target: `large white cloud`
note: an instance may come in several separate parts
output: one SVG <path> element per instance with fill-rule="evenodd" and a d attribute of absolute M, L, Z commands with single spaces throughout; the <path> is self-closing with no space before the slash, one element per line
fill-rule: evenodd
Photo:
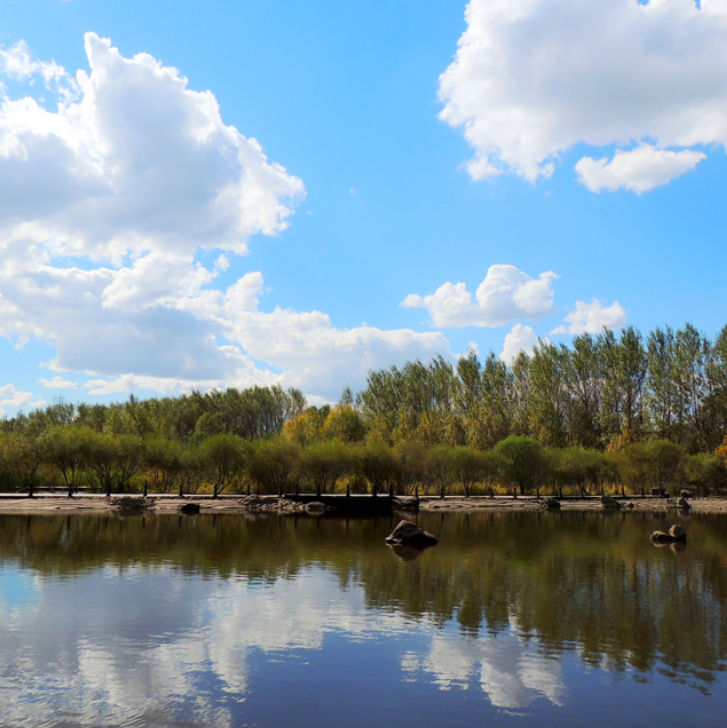
<path fill-rule="evenodd" d="M 597 147 L 651 143 L 651 152 L 641 151 L 638 158 L 615 158 L 615 168 L 599 169 L 593 161 L 581 163 L 581 179 L 593 189 L 622 187 L 644 191 L 694 167 L 700 158 L 694 154 L 663 157 L 663 149 L 727 143 L 727 4 L 722 0 L 652 0 L 646 5 L 633 0 L 471 0 L 466 10 L 467 29 L 461 37 L 456 58 L 440 78 L 441 119 L 454 126 L 460 126 L 476 153 L 468 168 L 476 180 L 509 169 L 531 180 L 551 174 L 559 154 L 581 143 Z"/>
<path fill-rule="evenodd" d="M 554 311 L 552 281 L 558 277 L 552 271 L 544 272 L 535 280 L 514 266 L 498 264 L 490 267 L 485 278 L 476 290 L 475 301 L 464 283 L 445 283 L 432 294 L 423 297 L 416 294 L 409 294 L 401 304 L 405 307 L 423 307 L 429 311 L 434 325 L 443 328 L 459 328 L 468 326 L 497 327 L 525 318 L 533 320 L 541 318 Z"/>
<path fill-rule="evenodd" d="M 286 227 L 296 204 L 305 194 L 303 183 L 278 164 L 269 163 L 257 141 L 224 124 L 213 93 L 192 91 L 178 71 L 143 53 L 126 59 L 107 41 L 89 32 L 85 40 L 90 69 L 71 78 L 60 66 L 33 60 L 24 43 L 0 52 L 0 71 L 20 80 L 38 77 L 58 96 L 58 110 L 50 111 L 33 98 L 3 99 L 0 108 L 0 336 L 17 337 L 21 345 L 34 336 L 54 346 L 55 356 L 48 366 L 57 372 L 82 371 L 94 377 L 84 384 L 92 394 L 122 393 L 139 387 L 170 393 L 200 388 L 280 383 L 299 386 L 315 400 L 336 399 L 344 385 L 362 386 L 367 369 L 450 351 L 442 334 L 383 330 L 371 327 L 336 328 L 324 312 L 258 311 L 263 282 L 262 272 L 250 272 L 231 286 L 217 287 L 216 280 L 231 264 L 224 254 L 211 267 L 198 262 L 200 249 L 246 254 L 250 235 L 275 235 Z"/>
<path fill-rule="evenodd" d="M 48 111 L 32 98 L 5 99 L 0 107 L 0 238 L 43 244 L 52 254 L 81 255 L 120 262 L 126 254 L 159 251 L 191 254 L 199 247 L 246 252 L 248 238 L 259 231 L 269 235 L 284 229 L 294 201 L 304 196 L 304 185 L 278 165 L 269 163 L 256 139 L 247 138 L 223 122 L 213 93 L 191 91 L 176 69 L 165 67 L 146 53 L 127 60 L 107 41 L 90 32 L 84 39 L 91 73 L 77 72 L 78 99 L 60 102 L 56 112 Z"/>

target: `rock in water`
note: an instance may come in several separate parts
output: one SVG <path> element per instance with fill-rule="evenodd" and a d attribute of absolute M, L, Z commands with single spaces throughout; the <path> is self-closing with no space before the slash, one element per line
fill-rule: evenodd
<path fill-rule="evenodd" d="M 393 532 L 384 540 L 389 544 L 398 544 L 417 547 L 423 547 L 436 545 L 438 541 L 433 535 L 417 527 L 415 524 L 402 519 Z"/>
<path fill-rule="evenodd" d="M 180 505 L 178 509 L 179 513 L 186 515 L 196 515 L 200 513 L 200 504 L 198 503 L 191 502 Z"/>
<path fill-rule="evenodd" d="M 676 524 L 671 526 L 668 533 L 661 531 L 656 531 L 652 533 L 650 538 L 653 543 L 662 544 L 680 542 L 686 541 L 687 534 L 685 529 L 681 526 Z"/>
<path fill-rule="evenodd" d="M 617 510 L 621 508 L 620 502 L 613 497 L 604 495 L 605 496 L 601 496 L 601 501 L 605 509 Z"/>
<path fill-rule="evenodd" d="M 680 497 L 677 502 L 677 505 L 679 509 L 684 510 L 690 510 L 691 507 L 686 497 Z"/>
<path fill-rule="evenodd" d="M 549 497 L 551 498 L 546 498 L 543 505 L 546 510 L 561 510 L 561 504 L 559 500 L 553 497 Z"/>

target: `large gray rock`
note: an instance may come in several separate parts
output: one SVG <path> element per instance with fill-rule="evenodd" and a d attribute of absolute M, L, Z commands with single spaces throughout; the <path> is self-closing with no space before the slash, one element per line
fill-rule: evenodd
<path fill-rule="evenodd" d="M 416 547 L 424 547 L 436 545 L 438 541 L 435 536 L 419 528 L 415 524 L 402 519 L 393 532 L 384 540 L 389 544 L 397 544 Z"/>
<path fill-rule="evenodd" d="M 136 496 L 117 496 L 113 497 L 110 497 L 108 501 L 110 506 L 125 510 L 141 511 L 152 507 L 156 504 L 153 499 Z"/>

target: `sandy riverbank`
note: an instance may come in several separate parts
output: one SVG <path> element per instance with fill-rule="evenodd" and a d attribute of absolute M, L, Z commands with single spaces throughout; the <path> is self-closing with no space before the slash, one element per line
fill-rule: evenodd
<path fill-rule="evenodd" d="M 130 512 L 101 495 L 85 495 L 70 497 L 57 495 L 45 495 L 32 498 L 0 495 L 0 515 L 41 515 L 108 514 Z M 241 514 L 259 510 L 287 512 L 299 512 L 305 509 L 303 505 L 287 501 L 279 503 L 277 496 L 263 496 L 252 505 L 241 496 L 221 496 L 217 499 L 203 496 L 188 496 L 183 499 L 168 495 L 150 495 L 148 501 L 151 505 L 149 512 L 164 514 L 176 514 L 183 503 L 198 503 L 202 514 Z M 419 510 L 424 512 L 533 511 L 543 510 L 543 500 L 531 497 L 522 497 L 515 499 L 508 497 L 475 497 L 467 498 L 454 496 L 443 499 L 436 497 L 423 497 L 419 499 Z M 621 512 L 667 512 L 676 510 L 675 499 L 650 498 L 619 499 L 622 505 Z M 727 513 L 727 498 L 696 498 L 690 501 L 692 513 Z M 603 511 L 604 507 L 598 498 L 566 499 L 561 501 L 561 511 Z M 396 499 L 395 508 L 413 508 L 414 498 Z"/>
<path fill-rule="evenodd" d="M 458 498 L 432 499 L 424 498 L 420 499 L 419 510 L 431 512 L 507 511 L 534 511 L 543 510 L 543 499 L 499 497 L 493 499 L 482 497 L 480 498 Z M 654 498 L 619 498 L 622 512 L 668 512 L 677 510 L 676 499 Z M 727 498 L 696 498 L 689 501 L 691 513 L 727 513 Z M 598 498 L 574 499 L 561 500 L 561 511 L 603 511 L 604 507 Z"/>

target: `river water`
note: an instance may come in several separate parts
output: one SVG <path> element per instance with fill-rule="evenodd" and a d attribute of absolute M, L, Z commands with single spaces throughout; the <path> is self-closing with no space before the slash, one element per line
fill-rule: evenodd
<path fill-rule="evenodd" d="M 305 728 L 472 726 L 540 727 L 724 726 L 727 713 L 727 518 L 700 516 L 681 519 L 690 534 L 686 550 L 652 546 L 648 534 L 677 520 L 641 514 L 420 514 L 418 524 L 440 537 L 439 545 L 421 554 L 396 554 L 382 541 L 399 519 L 348 520 L 330 517 L 151 516 L 139 517 L 0 517 L 0 727 L 87 726 L 247 726 Z"/>

